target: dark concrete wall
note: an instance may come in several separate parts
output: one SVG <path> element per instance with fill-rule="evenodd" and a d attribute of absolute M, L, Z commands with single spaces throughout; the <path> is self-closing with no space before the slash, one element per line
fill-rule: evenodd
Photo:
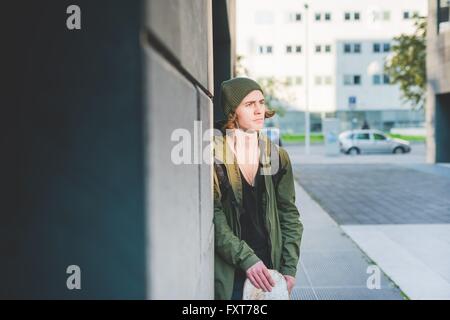
<path fill-rule="evenodd" d="M 439 162 L 450 162 L 450 93 L 445 94 L 441 94 L 436 96 L 436 101 L 435 110 L 436 114 L 435 116 L 436 144 L 436 160 Z"/>
<path fill-rule="evenodd" d="M 214 297 L 214 240 L 212 182 L 212 167 L 206 162 L 176 166 L 171 160 L 171 150 L 177 144 L 170 139 L 174 130 L 184 128 L 194 137 L 194 121 L 202 121 L 202 131 L 212 127 L 213 115 L 220 105 L 213 107 L 214 79 L 220 82 L 232 76 L 233 42 L 234 0 L 223 1 L 213 10 L 212 0 L 153 0 L 125 2 L 121 0 L 63 0 L 19 1 L 2 6 L 5 17 L 0 30 L 5 46 L 1 49 L 2 84 L 0 128 L 1 151 L 0 256 L 0 298 L 93 298 L 210 299 Z M 80 5 L 82 14 L 82 30 L 70 32 L 66 27 L 66 8 L 72 4 Z M 77 264 L 81 269 L 81 290 L 68 291 L 66 267 Z M 213 49 L 213 20 L 215 30 L 220 36 Z M 200 141 L 203 150 L 208 143 Z M 213 55 L 218 57 L 213 68 Z"/>
<path fill-rule="evenodd" d="M 235 42 L 234 25 L 234 14 L 235 4 L 233 1 L 221 0 L 215 0 L 213 3 L 213 26 L 214 60 L 214 86 L 215 90 L 214 103 L 214 121 L 218 121 L 226 118 L 220 103 L 220 86 L 222 82 L 229 79 L 234 76 L 234 68 L 235 54 L 234 46 Z"/>
<path fill-rule="evenodd" d="M 3 137 L 2 142 L 2 155 L 6 155 L 2 167 L 2 195 L 9 201 L 2 201 L 0 212 L 0 298 L 144 298 L 146 293 L 144 188 L 142 128 L 143 110 L 141 100 L 142 59 L 139 38 L 141 7 L 140 1 L 123 2 L 118 0 L 78 1 L 46 0 L 42 1 L 15 1 L 2 5 L 2 10 L 7 19 L 2 31 L 8 44 L 2 54 L 2 61 L 7 67 L 2 77 L 8 84 L 7 94 L 1 96 Z M 71 4 L 78 4 L 82 10 L 82 31 L 69 31 L 66 27 L 66 8 Z M 81 290 L 69 291 L 66 286 L 66 267 L 73 264 L 81 267 Z"/>

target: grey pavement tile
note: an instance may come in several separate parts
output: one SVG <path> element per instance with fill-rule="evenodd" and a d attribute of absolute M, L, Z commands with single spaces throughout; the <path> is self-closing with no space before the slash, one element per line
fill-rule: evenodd
<path fill-rule="evenodd" d="M 360 288 L 357 287 L 353 288 L 314 288 L 314 292 L 319 300 L 403 300 L 402 296 L 398 294 L 398 291 L 394 289 L 370 289 L 363 287 Z"/>
<path fill-rule="evenodd" d="M 291 294 L 291 300 L 318 300 L 312 288 L 298 288 L 294 287 Z"/>
<path fill-rule="evenodd" d="M 296 278 L 296 282 L 295 286 L 302 287 L 311 287 L 311 284 L 305 272 L 305 269 L 303 265 L 299 268 L 298 269 Z"/>
<path fill-rule="evenodd" d="M 436 168 L 428 165 L 419 166 L 420 171 L 414 166 L 407 166 L 383 164 L 303 164 L 294 166 L 294 172 L 296 179 L 314 200 L 318 202 L 338 224 L 401 224 L 450 223 L 450 180 L 447 175 L 449 168 Z"/>
<path fill-rule="evenodd" d="M 369 264 L 362 252 L 355 250 L 351 250 L 353 251 L 330 253 L 318 252 L 305 252 L 302 256 L 302 261 L 311 284 L 312 288 L 325 286 L 329 287 L 348 286 L 357 286 L 366 287 L 367 278 L 371 275 L 367 273 L 367 268 Z M 381 273 L 381 287 L 389 286 L 389 280 Z"/>

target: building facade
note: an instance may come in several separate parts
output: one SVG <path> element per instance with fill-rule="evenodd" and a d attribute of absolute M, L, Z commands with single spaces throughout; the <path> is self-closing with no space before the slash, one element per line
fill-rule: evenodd
<path fill-rule="evenodd" d="M 427 16 L 427 0 L 398 1 L 377 0 L 349 1 L 318 0 L 310 1 L 280 0 L 275 2 L 267 0 L 251 0 L 237 2 L 237 24 L 239 31 L 237 39 L 237 51 L 249 76 L 262 80 L 272 77 L 287 84 L 282 96 L 288 97 L 290 111 L 304 111 L 307 102 L 310 113 L 317 113 L 320 117 L 335 116 L 341 119 L 343 126 L 349 126 L 352 119 L 356 119 L 358 126 L 366 119 L 372 126 L 387 130 L 393 127 L 411 127 L 423 126 L 424 111 L 411 111 L 411 105 L 401 102 L 399 86 L 390 84 L 390 79 L 383 71 L 384 62 L 390 55 L 393 37 L 414 31 L 413 15 Z"/>

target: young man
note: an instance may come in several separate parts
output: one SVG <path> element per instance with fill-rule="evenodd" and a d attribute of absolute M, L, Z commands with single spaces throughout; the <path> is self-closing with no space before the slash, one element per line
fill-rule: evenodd
<path fill-rule="evenodd" d="M 241 299 L 244 282 L 247 277 L 255 287 L 269 292 L 274 284 L 267 269 L 274 269 L 284 275 L 290 293 L 295 283 L 295 279 L 300 252 L 300 246 L 303 228 L 295 202 L 294 180 L 289 156 L 284 149 L 274 145 L 261 131 L 265 119 L 273 116 L 274 112 L 266 109 L 263 92 L 258 83 L 248 78 L 239 77 L 223 82 L 221 88 L 221 96 L 222 106 L 227 117 L 227 122 L 224 128 L 227 132 L 221 141 L 215 144 L 214 205 L 215 243 L 215 299 Z M 281 167 L 275 175 L 263 173 L 262 156 L 276 151 Z"/>

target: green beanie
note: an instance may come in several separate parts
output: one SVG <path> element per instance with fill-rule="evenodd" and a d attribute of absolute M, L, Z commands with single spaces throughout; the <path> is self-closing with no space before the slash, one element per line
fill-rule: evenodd
<path fill-rule="evenodd" d="M 227 117 L 230 113 L 235 111 L 244 98 L 251 92 L 255 90 L 258 90 L 264 93 L 262 89 L 259 84 L 255 81 L 249 78 L 243 77 L 238 77 L 222 82 L 221 87 L 221 102 L 224 112 Z"/>

